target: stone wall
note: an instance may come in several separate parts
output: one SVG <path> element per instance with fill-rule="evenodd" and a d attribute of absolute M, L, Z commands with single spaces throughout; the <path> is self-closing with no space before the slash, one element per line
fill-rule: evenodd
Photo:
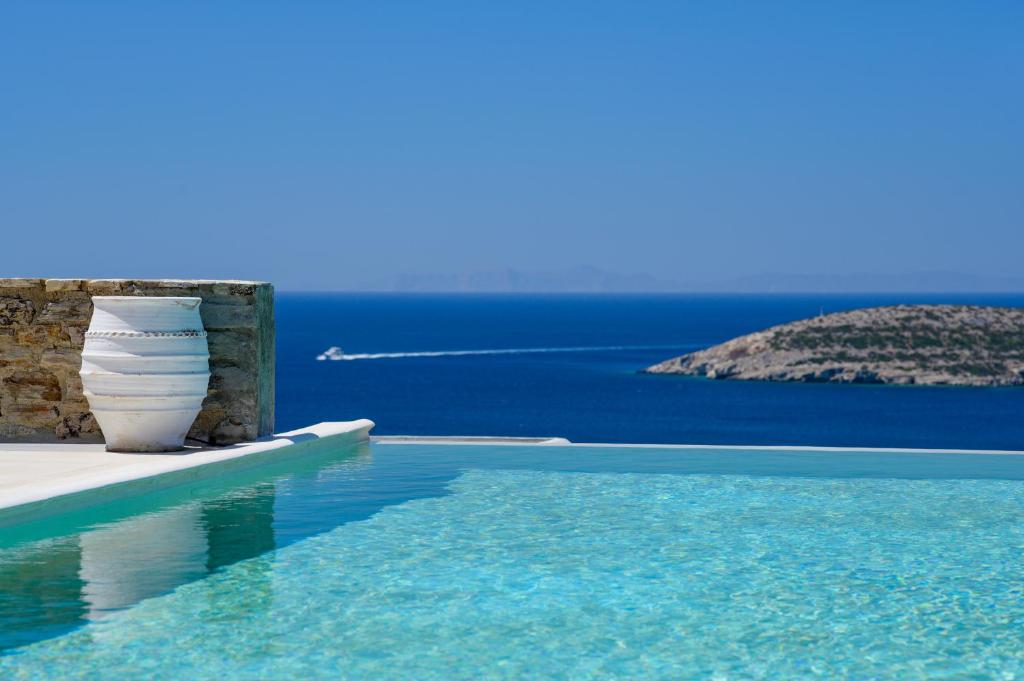
<path fill-rule="evenodd" d="M 272 434 L 274 425 L 274 333 L 273 286 L 264 282 L 228 281 L 32 279 L 0 279 L 0 441 L 103 441 L 85 398 L 79 373 L 84 336 L 92 314 L 91 295 L 192 296 L 202 297 L 201 314 L 208 335 L 211 375 L 208 395 L 188 437 L 209 444 L 228 444 Z"/>

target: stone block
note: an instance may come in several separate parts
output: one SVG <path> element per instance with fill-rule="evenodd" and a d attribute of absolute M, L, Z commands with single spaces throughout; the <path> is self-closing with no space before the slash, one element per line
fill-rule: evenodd
<path fill-rule="evenodd" d="M 50 402 L 59 402 L 61 398 L 60 386 L 56 376 L 51 372 L 39 369 L 17 371 L 6 377 L 3 381 L 4 390 L 17 402 L 37 401 Z"/>
<path fill-rule="evenodd" d="M 47 430 L 55 427 L 59 416 L 59 409 L 53 404 L 27 402 L 29 403 L 17 403 L 9 405 L 4 409 L 4 417 L 8 420 L 30 428 Z"/>
<path fill-rule="evenodd" d="M 45 289 L 47 293 L 56 292 L 81 291 L 84 286 L 85 280 L 79 279 L 47 279 L 45 282 Z"/>
<path fill-rule="evenodd" d="M 210 389 L 209 396 L 211 403 L 224 405 L 228 413 L 241 417 L 246 417 L 253 410 L 257 408 L 257 394 L 253 391 L 239 391 L 221 390 L 214 387 Z"/>
<path fill-rule="evenodd" d="M 202 409 L 196 420 L 193 424 L 188 434 L 188 438 L 204 443 L 210 443 L 211 434 L 218 424 L 228 416 L 224 406 L 215 399 L 208 398 L 204 401 Z"/>
<path fill-rule="evenodd" d="M 126 284 L 130 283 L 129 280 L 117 279 L 93 279 L 85 282 L 84 289 L 90 296 L 97 295 L 126 295 L 124 294 Z"/>
<path fill-rule="evenodd" d="M 0 289 L 6 288 L 17 289 L 31 289 L 33 288 L 40 289 L 44 288 L 45 279 L 39 278 L 0 278 Z"/>
<path fill-rule="evenodd" d="M 63 329 L 58 325 L 37 325 L 33 324 L 16 330 L 15 336 L 19 345 L 31 346 L 40 348 L 47 347 L 52 347 L 61 342 Z"/>
<path fill-rule="evenodd" d="M 252 423 L 245 423 L 240 419 L 233 417 L 228 417 L 216 425 L 210 433 L 210 440 L 211 444 L 220 445 L 256 439 L 258 436 Z"/>
<path fill-rule="evenodd" d="M 81 326 L 66 324 L 62 325 L 62 331 L 66 334 L 70 346 L 81 352 L 84 345 L 84 334 L 87 329 L 87 326 Z"/>
<path fill-rule="evenodd" d="M 145 282 L 146 287 L 150 290 L 171 289 L 185 289 L 194 290 L 200 287 L 200 281 L 192 280 L 159 279 L 161 280 L 150 280 Z M 131 282 L 138 285 L 142 282 Z"/>
<path fill-rule="evenodd" d="M 44 307 L 36 318 L 34 323 L 45 324 L 53 324 L 66 323 L 87 326 L 90 320 L 92 312 L 92 305 L 89 297 L 82 295 L 49 302 Z"/>
<path fill-rule="evenodd" d="M 3 343 L 0 343 L 0 367 L 10 367 L 26 369 L 31 369 L 36 363 L 38 359 L 38 353 L 29 347 Z"/>
<path fill-rule="evenodd" d="M 41 355 L 40 362 L 40 367 L 56 372 L 60 372 L 77 375 L 82 363 L 82 358 L 81 351 L 68 348 L 56 348 L 44 350 Z"/>
<path fill-rule="evenodd" d="M 5 296 L 0 298 L 0 326 L 7 326 L 26 325 L 32 322 L 35 314 L 35 307 L 31 300 L 17 297 Z"/>
<path fill-rule="evenodd" d="M 217 367 L 224 366 L 233 366 L 253 371 L 258 363 L 257 339 L 255 334 L 248 330 L 226 330 L 208 335 L 208 342 L 211 366 Z"/>
<path fill-rule="evenodd" d="M 39 429 L 15 422 L 10 422 L 5 418 L 0 418 L 0 441 L 35 441 L 39 439 Z"/>
<path fill-rule="evenodd" d="M 58 440 L 77 439 L 97 439 L 100 434 L 100 430 L 94 416 L 87 411 L 79 411 L 62 416 L 54 428 L 54 435 Z"/>
<path fill-rule="evenodd" d="M 238 329 L 251 329 L 256 327 L 257 319 L 255 306 L 245 305 L 208 304 L 204 302 L 200 307 L 200 311 L 204 326 L 209 331 L 216 331 Z"/>
<path fill-rule="evenodd" d="M 217 367 L 212 370 L 209 387 L 211 391 L 250 393 L 255 396 L 256 387 L 251 378 L 251 373 L 237 367 Z"/>
<path fill-rule="evenodd" d="M 65 377 L 64 402 L 64 406 L 70 402 L 75 401 L 80 401 L 84 403 L 85 399 L 83 389 L 83 384 L 80 376 L 77 370 L 73 373 L 69 374 Z"/>

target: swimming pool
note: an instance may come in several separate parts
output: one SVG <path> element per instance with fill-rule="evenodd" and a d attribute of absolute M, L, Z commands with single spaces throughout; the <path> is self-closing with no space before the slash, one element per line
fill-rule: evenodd
<path fill-rule="evenodd" d="M 278 678 L 647 678 L 938 677 L 1019 678 L 1024 671 L 1024 456 L 910 452 L 376 443 L 317 452 L 300 461 L 119 502 L 0 532 L 0 674 L 6 678 Z"/>

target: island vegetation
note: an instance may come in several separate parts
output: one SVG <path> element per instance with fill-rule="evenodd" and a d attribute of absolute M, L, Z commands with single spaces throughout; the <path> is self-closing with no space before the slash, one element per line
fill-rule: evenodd
<path fill-rule="evenodd" d="M 921 385 L 1024 386 L 1024 309 L 960 305 L 900 305 L 846 311 L 780 325 L 645 368 L 645 373 L 701 376 L 714 379 Z"/>

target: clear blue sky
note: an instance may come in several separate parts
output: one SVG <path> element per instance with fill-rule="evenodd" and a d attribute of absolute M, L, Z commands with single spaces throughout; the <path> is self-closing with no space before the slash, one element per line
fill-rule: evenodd
<path fill-rule="evenodd" d="M 895 272 L 940 269 L 1005 276 L 1020 275 L 1024 258 L 1024 2 L 724 2 L 439 2 L 62 2 L 5 0 L 0 6 L 0 221 L 3 275 L 267 277 L 285 289 L 338 289 L 401 273 L 454 272 L 499 268 L 553 269 L 582 265 L 672 279 L 711 279 L 761 273 Z"/>

